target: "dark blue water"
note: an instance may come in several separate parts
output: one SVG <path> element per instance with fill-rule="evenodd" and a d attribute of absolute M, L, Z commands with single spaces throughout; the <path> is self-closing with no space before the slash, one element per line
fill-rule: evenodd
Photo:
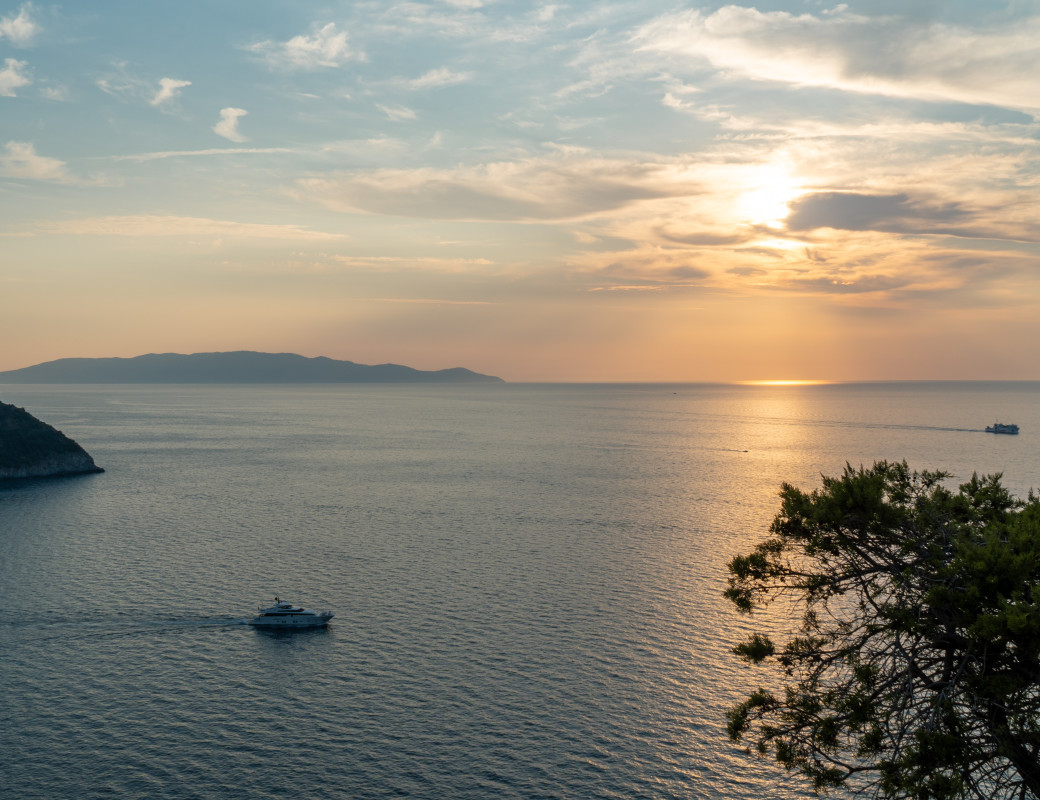
<path fill-rule="evenodd" d="M 20 405 L 79 440 L 107 471 L 99 476 L 9 484 L 0 489 L 0 757 L 4 798 L 726 798 L 799 797 L 798 783 L 745 756 L 724 739 L 724 710 L 759 679 L 727 653 L 745 624 L 721 599 L 727 560 L 765 535 L 781 480 L 809 487 L 846 464 L 905 458 L 915 468 L 948 468 L 960 476 L 999 471 L 1018 495 L 1040 484 L 1040 387 L 1034 383 L 800 387 L 648 386 L 300 387 L 0 387 L 0 399 Z M 244 625 L 256 605 L 276 595 L 337 613 L 330 629 L 274 635 Z M 981 433 L 996 418 L 1021 425 L 1018 438 Z"/>

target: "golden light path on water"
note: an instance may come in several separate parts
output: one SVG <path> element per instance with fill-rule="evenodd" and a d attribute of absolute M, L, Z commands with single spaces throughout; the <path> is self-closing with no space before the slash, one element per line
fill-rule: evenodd
<path fill-rule="evenodd" d="M 775 380 L 750 380 L 740 382 L 740 385 L 753 386 L 767 386 L 771 387 L 794 386 L 802 386 L 825 385 L 833 382 L 825 380 L 803 379 L 777 379 Z"/>

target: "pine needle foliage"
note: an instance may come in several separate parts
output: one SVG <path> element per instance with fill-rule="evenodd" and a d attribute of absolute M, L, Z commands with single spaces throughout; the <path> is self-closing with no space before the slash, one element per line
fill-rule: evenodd
<path fill-rule="evenodd" d="M 929 800 L 1040 798 L 1040 498 L 1016 499 L 1001 485 L 1001 475 L 974 476 L 955 491 L 946 488 L 947 472 L 912 472 L 906 463 L 877 462 L 870 468 L 847 466 L 839 478 L 824 477 L 821 488 L 808 493 L 785 483 L 769 539 L 732 561 L 726 596 L 747 615 L 781 601 L 794 604 L 801 615 L 796 631 L 780 645 L 757 632 L 733 651 L 752 664 L 771 665 L 780 690 L 757 689 L 728 713 L 728 734 L 762 756 L 772 756 L 785 768 L 803 773 L 817 792 L 840 790 L 869 797 Z"/>

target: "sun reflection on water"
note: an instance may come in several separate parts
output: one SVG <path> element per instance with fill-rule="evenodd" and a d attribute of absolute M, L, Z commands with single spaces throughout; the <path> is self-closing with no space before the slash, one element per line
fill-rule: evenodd
<path fill-rule="evenodd" d="M 815 379 L 773 379 L 771 380 L 753 380 L 741 381 L 739 385 L 756 386 L 797 386 L 828 385 L 832 381 Z"/>

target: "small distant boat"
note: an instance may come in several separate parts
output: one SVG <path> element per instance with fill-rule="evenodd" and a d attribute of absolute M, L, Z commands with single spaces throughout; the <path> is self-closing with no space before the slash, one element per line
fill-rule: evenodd
<path fill-rule="evenodd" d="M 986 432 L 998 434 L 1004 434 L 1017 435 L 1019 432 L 1019 426 L 1016 424 L 1006 424 L 995 422 L 993 426 L 987 426 L 985 429 Z"/>
<path fill-rule="evenodd" d="M 258 607 L 258 614 L 249 621 L 250 625 L 261 627 L 316 627 L 326 625 L 334 615 L 331 611 L 318 612 L 302 608 L 287 601 L 283 601 L 276 596 L 274 605 L 269 607 Z"/>

